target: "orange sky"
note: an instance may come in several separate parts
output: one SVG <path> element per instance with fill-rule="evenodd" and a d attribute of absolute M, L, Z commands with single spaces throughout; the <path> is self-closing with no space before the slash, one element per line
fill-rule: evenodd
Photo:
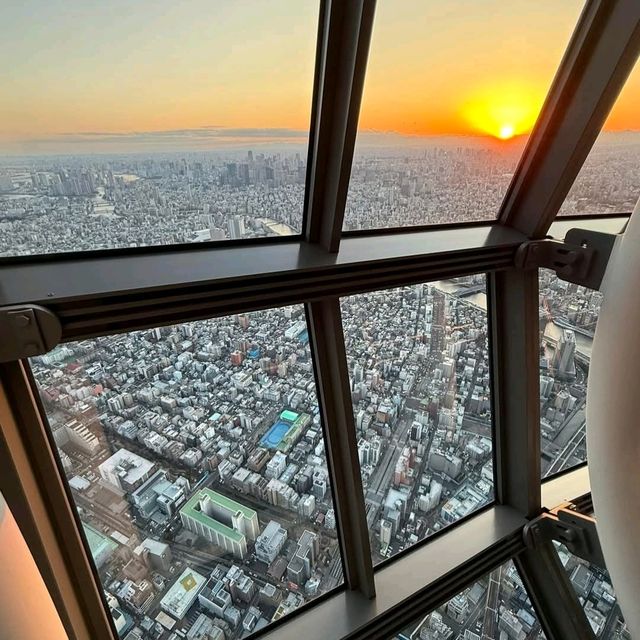
<path fill-rule="evenodd" d="M 445 2 L 406 0 L 397 3 L 381 0 L 378 6 L 360 123 L 362 129 L 393 130 L 410 134 L 497 134 L 503 124 L 512 125 L 515 134 L 530 133 L 583 6 L 582 0 L 477 0 Z M 607 130 L 639 129 L 640 76 L 631 77 L 607 123 Z"/>
<path fill-rule="evenodd" d="M 81 4 L 65 0 L 10 0 L 0 25 L 0 74 L 4 84 L 0 99 L 0 148 L 36 140 L 67 140 L 77 136 L 153 132 L 184 137 L 204 127 L 217 131 L 205 141 L 214 144 L 224 130 L 226 140 L 253 138 L 304 138 L 309 123 L 318 11 L 315 0 L 190 0 L 181 3 L 153 0 L 86 0 Z M 529 133 L 582 8 L 583 0 L 379 0 L 359 129 L 417 135 L 497 134 L 504 126 L 516 134 Z M 607 124 L 608 129 L 638 129 L 639 78 L 632 77 Z"/>

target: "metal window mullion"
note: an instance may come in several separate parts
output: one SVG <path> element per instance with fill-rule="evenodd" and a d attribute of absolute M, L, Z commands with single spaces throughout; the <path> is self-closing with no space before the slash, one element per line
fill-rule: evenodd
<path fill-rule="evenodd" d="M 547 540 L 537 540 L 535 546 L 524 551 L 515 558 L 516 565 L 548 640 L 565 640 L 569 638 L 577 640 L 596 640 L 576 593 L 562 564 L 552 542 Z"/>
<path fill-rule="evenodd" d="M 640 50 L 640 3 L 636 0 L 590 0 L 585 7 L 553 83 L 540 116 L 522 157 L 501 208 L 499 222 L 513 227 L 533 238 L 544 236 L 568 193 L 638 57 Z"/>
<path fill-rule="evenodd" d="M 302 637 L 312 640 L 322 640 L 343 638 L 351 640 L 389 640 L 398 631 L 435 609 L 498 566 L 511 559 L 525 548 L 522 530 L 525 520 L 509 507 L 495 506 L 460 523 L 444 536 L 437 536 L 425 547 L 413 548 L 410 552 L 376 568 L 376 599 L 366 599 L 356 592 L 345 590 L 335 592 L 306 610 L 292 613 L 283 625 L 265 629 L 261 636 L 266 640 L 297 640 Z"/>
<path fill-rule="evenodd" d="M 319 403 L 324 428 L 325 446 L 332 482 L 332 489 L 342 556 L 345 583 L 349 589 L 358 591 L 368 598 L 375 597 L 374 575 L 358 454 L 350 385 L 339 302 L 337 296 L 306 304 L 307 318 L 316 377 Z"/>
<path fill-rule="evenodd" d="M 114 634 L 86 551 L 74 517 L 74 511 L 64 487 L 41 413 L 38 399 L 32 386 L 27 364 L 21 361 L 0 363 L 0 457 L 0 488 L 28 545 L 70 638 L 74 640 L 114 640 Z"/>
<path fill-rule="evenodd" d="M 502 540 L 494 546 L 485 549 L 475 557 L 471 557 L 456 567 L 452 573 L 441 580 L 428 585 L 421 591 L 417 592 L 394 611 L 386 614 L 382 620 L 377 620 L 370 627 L 349 637 L 355 640 L 389 640 L 408 626 L 415 623 L 421 618 L 444 605 L 457 595 L 472 587 L 477 582 L 516 557 L 523 545 L 521 535 L 515 534 Z"/>
<path fill-rule="evenodd" d="M 316 73 L 313 99 L 307 185 L 305 197 L 305 237 L 307 241 L 319 245 L 329 252 L 337 252 L 339 247 L 349 182 L 367 59 L 373 24 L 375 0 L 324 0 L 321 6 L 319 35 L 316 58 Z"/>
<path fill-rule="evenodd" d="M 526 517 L 537 516 L 541 503 L 539 404 L 539 364 L 538 277 L 537 270 L 511 270 L 490 273 L 488 279 L 488 296 L 489 310 L 495 457 L 495 489 L 497 503 L 511 505 Z"/>
<path fill-rule="evenodd" d="M 489 274 L 488 295 L 491 343 L 495 450 L 495 484 L 497 502 L 515 507 L 525 517 L 537 516 L 541 509 L 539 392 L 539 314 L 538 269 L 519 270 L 512 269 Z M 523 550 L 514 559 L 548 640 L 596 640 L 551 541 L 537 539 L 533 547 Z"/>
<path fill-rule="evenodd" d="M 329 296 L 342 296 L 407 284 L 460 276 L 512 267 L 517 249 L 527 237 L 500 224 L 474 228 L 392 235 L 388 237 L 354 238 L 343 240 L 337 256 L 309 243 L 298 241 L 250 248 L 242 247 L 174 252 L 168 249 L 165 254 L 111 258 L 97 256 L 80 260 L 59 258 L 48 261 L 0 266 L 0 308 L 18 305 L 39 305 L 55 314 L 61 322 L 63 342 L 263 308 L 293 304 Z"/>

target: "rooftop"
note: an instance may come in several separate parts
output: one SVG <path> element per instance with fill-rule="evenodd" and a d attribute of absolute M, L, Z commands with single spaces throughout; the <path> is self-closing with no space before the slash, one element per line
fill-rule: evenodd
<path fill-rule="evenodd" d="M 117 543 L 107 537 L 90 525 L 85 523 L 82 523 L 85 535 L 90 548 L 91 554 L 95 561 L 98 557 L 101 554 L 108 549 L 114 551 L 117 547 Z"/>
<path fill-rule="evenodd" d="M 118 468 L 117 472 L 120 477 L 126 480 L 129 484 L 133 484 L 142 478 L 153 469 L 155 463 L 124 448 L 118 450 L 108 459 L 99 465 L 99 470 L 102 475 L 113 473 Z"/>
<path fill-rule="evenodd" d="M 287 421 L 292 422 L 294 422 L 299 416 L 299 414 L 293 411 L 289 410 L 283 410 L 280 415 L 280 418 Z"/>
<path fill-rule="evenodd" d="M 245 518 L 251 518 L 257 515 L 255 511 L 221 494 L 210 489 L 205 488 L 194 494 L 182 508 L 180 512 L 200 522 L 204 525 L 213 529 L 239 543 L 245 536 L 228 526 L 202 512 L 199 508 L 200 499 L 209 498 L 213 502 L 222 508 L 234 514 L 240 512 Z"/>
<path fill-rule="evenodd" d="M 206 577 L 187 567 L 166 593 L 161 601 L 161 606 L 169 613 L 178 619 L 182 619 L 191 605 L 206 582 Z"/>

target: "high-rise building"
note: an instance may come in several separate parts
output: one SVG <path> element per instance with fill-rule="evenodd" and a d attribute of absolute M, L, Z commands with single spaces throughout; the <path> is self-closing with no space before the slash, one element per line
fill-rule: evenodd
<path fill-rule="evenodd" d="M 381 546 L 386 547 L 390 545 L 392 537 L 393 531 L 393 526 L 391 522 L 385 518 L 380 521 L 380 540 Z"/>
<path fill-rule="evenodd" d="M 281 551 L 287 539 L 287 531 L 278 522 L 271 520 L 267 525 L 263 531 L 257 538 L 255 544 L 255 550 L 256 556 L 259 560 L 268 564 L 272 563 Z"/>
<path fill-rule="evenodd" d="M 439 354 L 444 350 L 445 329 L 446 325 L 445 312 L 445 306 L 446 302 L 444 293 L 438 289 L 433 289 L 433 303 L 431 331 L 430 350 L 432 354 Z"/>
<path fill-rule="evenodd" d="M 290 581 L 301 587 L 304 586 L 305 582 L 310 578 L 311 574 L 314 569 L 319 549 L 319 539 L 317 534 L 309 530 L 305 530 L 298 541 L 296 552 L 289 562 L 287 569 L 287 576 Z"/>
<path fill-rule="evenodd" d="M 559 374 L 564 377 L 575 377 L 575 353 L 576 345 L 575 334 L 572 330 L 566 329 L 562 333 L 562 337 L 558 344 L 554 361 L 554 365 L 557 369 Z"/>
<path fill-rule="evenodd" d="M 247 542 L 254 542 L 259 532 L 258 518 L 255 511 L 217 492 L 207 489 L 202 489 L 194 494 L 180 511 L 181 520 L 184 527 L 194 532 L 239 558 L 244 558 L 247 553 Z"/>
<path fill-rule="evenodd" d="M 245 226 L 243 217 L 239 215 L 235 215 L 228 218 L 227 223 L 228 234 L 231 239 L 239 239 L 245 236 Z"/>
<path fill-rule="evenodd" d="M 157 470 L 157 464 L 124 448 L 120 449 L 105 461 L 99 465 L 98 469 L 102 478 L 123 491 L 132 492 L 144 483 Z"/>

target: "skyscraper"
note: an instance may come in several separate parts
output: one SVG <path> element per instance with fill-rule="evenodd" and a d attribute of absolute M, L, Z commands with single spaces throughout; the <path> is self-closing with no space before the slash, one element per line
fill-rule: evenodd
<path fill-rule="evenodd" d="M 444 347 L 445 327 L 445 295 L 441 290 L 433 289 L 433 315 L 431 331 L 431 339 L 430 350 L 431 354 L 441 353 Z"/>
<path fill-rule="evenodd" d="M 244 237 L 245 231 L 244 220 L 242 216 L 238 215 L 234 215 L 227 220 L 227 227 L 229 235 L 231 239 L 238 239 Z"/>

